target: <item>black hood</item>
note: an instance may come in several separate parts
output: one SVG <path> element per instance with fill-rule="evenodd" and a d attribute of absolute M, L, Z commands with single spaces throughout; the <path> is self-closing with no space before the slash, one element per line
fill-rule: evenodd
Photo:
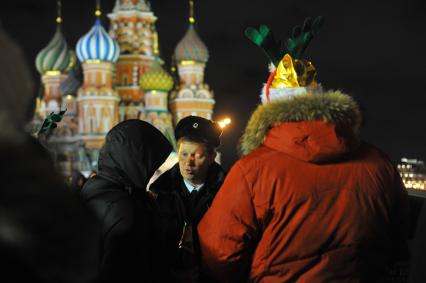
<path fill-rule="evenodd" d="M 139 120 L 127 120 L 117 125 L 107 134 L 105 143 L 99 155 L 98 168 L 98 176 L 120 185 L 143 189 L 145 190 L 149 180 L 157 169 L 166 159 L 172 151 L 171 145 L 162 133 L 149 123 Z"/>

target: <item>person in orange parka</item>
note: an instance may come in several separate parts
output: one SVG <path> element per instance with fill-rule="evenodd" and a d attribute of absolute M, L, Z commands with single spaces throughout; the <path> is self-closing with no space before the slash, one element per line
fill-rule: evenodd
<path fill-rule="evenodd" d="M 222 282 L 384 282 L 389 275 L 389 269 L 395 261 L 407 260 L 408 203 L 406 191 L 396 168 L 384 153 L 359 138 L 361 115 L 357 103 L 349 96 L 339 91 L 324 91 L 315 81 L 315 69 L 310 62 L 292 58 L 291 54 L 286 54 L 272 73 L 263 91 L 262 98 L 263 102 L 251 116 L 241 142 L 243 156 L 231 169 L 211 206 L 198 226 L 204 268 Z"/>

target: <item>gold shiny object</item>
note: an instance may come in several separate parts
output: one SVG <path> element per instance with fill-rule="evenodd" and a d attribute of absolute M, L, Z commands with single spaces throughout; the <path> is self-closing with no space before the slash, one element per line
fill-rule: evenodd
<path fill-rule="evenodd" d="M 98 8 L 95 12 L 95 14 L 98 18 L 99 17 L 103 14 L 102 13 Z"/>
<path fill-rule="evenodd" d="M 304 60 L 298 60 L 296 59 L 294 63 L 294 67 L 298 76 L 298 82 L 300 86 L 311 87 L 315 87 L 317 86 L 316 77 L 317 74 L 314 66 L 310 61 Z"/>
<path fill-rule="evenodd" d="M 292 58 L 289 54 L 285 54 L 285 55 L 279 64 L 275 75 L 271 85 L 272 88 L 284 88 L 299 87 L 298 78 L 298 76 L 294 67 Z"/>
<path fill-rule="evenodd" d="M 316 70 L 314 66 L 310 61 L 304 60 L 293 60 L 289 54 L 286 54 L 280 62 L 277 69 L 273 80 L 271 86 L 273 88 L 279 88 L 304 87 L 317 87 L 316 76 L 317 75 Z"/>
<path fill-rule="evenodd" d="M 153 40 L 154 44 L 153 45 L 154 53 L 155 55 L 159 55 L 159 45 L 158 34 L 159 33 L 155 32 L 153 34 Z"/>
<path fill-rule="evenodd" d="M 189 22 L 190 24 L 194 24 L 195 23 L 194 10 L 194 2 L 195 1 L 191 0 L 189 2 Z"/>

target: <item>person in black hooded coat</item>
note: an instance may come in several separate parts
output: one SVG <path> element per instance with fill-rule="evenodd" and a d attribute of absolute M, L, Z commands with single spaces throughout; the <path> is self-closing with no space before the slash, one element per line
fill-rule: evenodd
<path fill-rule="evenodd" d="M 99 282 L 160 282 L 159 275 L 160 275 L 157 255 L 161 245 L 159 230 L 156 226 L 158 222 L 155 207 L 155 202 L 146 190 L 149 180 L 156 170 L 166 159 L 172 150 L 171 146 L 162 133 L 148 123 L 138 120 L 127 120 L 114 127 L 106 136 L 106 142 L 101 150 L 98 163 L 98 174 L 88 180 L 82 190 L 82 195 L 88 206 L 93 209 L 102 222 L 102 245 L 100 249 Z"/>

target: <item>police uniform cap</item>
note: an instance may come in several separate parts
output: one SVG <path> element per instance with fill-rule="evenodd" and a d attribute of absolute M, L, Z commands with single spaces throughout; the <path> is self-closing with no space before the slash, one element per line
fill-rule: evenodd
<path fill-rule="evenodd" d="M 195 116 L 187 116 L 179 121 L 175 128 L 175 136 L 177 141 L 181 138 L 190 138 L 202 140 L 206 141 L 210 145 L 217 148 L 220 144 L 220 137 L 222 133 L 220 126 L 216 123 L 210 120 L 201 117 Z"/>

